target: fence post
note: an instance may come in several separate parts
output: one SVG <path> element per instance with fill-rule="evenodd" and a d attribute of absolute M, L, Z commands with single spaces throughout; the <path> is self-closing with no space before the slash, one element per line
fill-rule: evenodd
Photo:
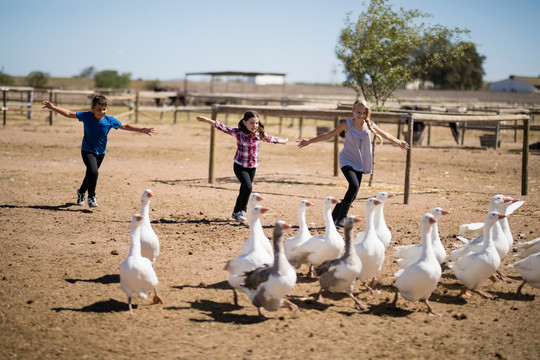
<path fill-rule="evenodd" d="M 27 119 L 32 119 L 33 112 L 32 112 L 33 94 L 33 89 L 31 90 L 29 90 L 27 94 Z"/>
<path fill-rule="evenodd" d="M 521 195 L 528 195 L 528 171 L 529 149 L 529 139 L 530 127 L 529 116 L 523 121 L 523 143 L 522 166 L 522 184 Z"/>
<path fill-rule="evenodd" d="M 3 104 L 2 108 L 3 112 L 3 126 L 7 125 L 6 124 L 6 118 L 7 114 L 6 114 L 8 109 L 7 107 L 7 103 L 6 92 L 8 91 L 7 88 L 2 88 L 2 92 L 3 94 L 2 96 L 3 100 Z"/>
<path fill-rule="evenodd" d="M 339 161 L 338 157 L 339 149 L 339 134 L 337 134 L 334 138 L 334 176 L 338 176 L 339 168 Z M 334 126 L 336 129 L 339 125 L 339 117 L 335 117 L 334 120 Z"/>
<path fill-rule="evenodd" d="M 138 123 L 139 111 L 139 92 L 136 93 L 135 104 L 135 123 Z"/>
<path fill-rule="evenodd" d="M 210 146 L 209 173 L 209 180 L 208 180 L 211 184 L 215 183 L 215 159 L 216 137 L 216 130 L 215 126 L 211 126 L 210 141 Z M 217 117 L 217 107 L 213 106 L 212 108 L 211 119 L 216 121 Z"/>
<path fill-rule="evenodd" d="M 409 143 L 409 148 L 407 152 L 406 161 L 405 177 L 404 188 L 404 204 L 409 204 L 410 184 L 410 174 L 412 159 L 413 137 L 413 130 L 414 116 L 410 113 L 405 115 L 408 119 L 408 139 L 404 139 Z"/>
<path fill-rule="evenodd" d="M 53 117 L 54 111 L 49 111 L 49 125 L 52 126 L 53 124 Z M 52 104 L 53 101 L 53 89 L 49 90 L 49 100 Z"/>

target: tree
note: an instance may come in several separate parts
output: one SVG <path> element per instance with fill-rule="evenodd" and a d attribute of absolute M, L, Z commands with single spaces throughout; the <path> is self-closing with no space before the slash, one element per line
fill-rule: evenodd
<path fill-rule="evenodd" d="M 4 73 L 1 69 L 0 71 L 0 85 L 5 85 L 10 86 L 14 84 L 14 80 L 13 77 L 8 74 Z"/>
<path fill-rule="evenodd" d="M 79 77 L 89 79 L 93 77 L 95 73 L 95 68 L 92 66 L 86 67 L 88 68 L 83 69 L 79 75 Z"/>
<path fill-rule="evenodd" d="M 378 108 L 382 107 L 386 101 L 397 88 L 415 79 L 417 74 L 422 73 L 450 58 L 461 56 L 464 50 L 462 45 L 454 45 L 443 58 L 437 54 L 430 54 L 421 62 L 415 61 L 414 54 L 422 44 L 426 44 L 426 49 L 431 49 L 431 44 L 442 38 L 451 39 L 455 37 L 459 44 L 461 34 L 469 33 L 466 29 L 449 29 L 440 25 L 428 27 L 422 21 L 417 25 L 416 20 L 431 16 L 418 10 L 410 10 L 406 11 L 400 8 L 399 12 L 392 11 L 392 6 L 387 4 L 387 0 L 371 0 L 366 11 L 361 13 L 356 23 L 352 22 L 348 13 L 346 20 L 346 26 L 341 32 L 336 50 L 337 58 L 343 62 L 346 79 L 343 85 L 352 88 L 359 97 L 363 96 Z"/>
<path fill-rule="evenodd" d="M 417 74 L 419 79 L 432 82 L 435 88 L 440 89 L 475 90 L 481 89 L 483 85 L 483 74 L 484 76 L 483 64 L 485 57 L 478 54 L 474 44 L 465 42 L 457 45 L 462 47 L 464 52 L 462 56 L 444 62 L 438 66 L 434 66 L 422 73 Z M 450 51 L 453 45 L 449 39 L 440 39 L 432 45 L 429 50 L 423 46 L 419 48 L 415 58 L 415 62 L 423 62 L 430 54 L 437 53 L 442 57 Z"/>
<path fill-rule="evenodd" d="M 129 86 L 131 79 L 130 80 L 131 75 L 130 73 L 118 74 L 118 72 L 114 70 L 106 70 L 98 72 L 94 76 L 95 88 L 113 88 L 115 89 L 126 88 Z"/>
<path fill-rule="evenodd" d="M 49 79 L 49 74 L 41 71 L 32 71 L 26 78 L 26 82 L 29 86 L 36 87 L 44 87 L 47 83 Z"/>

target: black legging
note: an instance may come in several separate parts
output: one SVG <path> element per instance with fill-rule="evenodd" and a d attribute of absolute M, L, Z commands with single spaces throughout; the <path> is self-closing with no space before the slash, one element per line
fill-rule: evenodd
<path fill-rule="evenodd" d="M 236 213 L 242 211 L 246 211 L 248 200 L 249 202 L 249 197 L 252 191 L 252 183 L 256 172 L 256 168 L 247 168 L 240 165 L 234 162 L 234 172 L 241 184 L 239 192 L 233 212 Z"/>
<path fill-rule="evenodd" d="M 337 222 L 346 217 L 350 208 L 356 197 L 360 188 L 363 173 L 359 171 L 354 170 L 351 166 L 348 165 L 341 168 L 341 170 L 349 184 L 348 189 L 342 201 L 336 205 L 332 213 L 333 220 Z"/>
<path fill-rule="evenodd" d="M 84 163 L 86 167 L 86 172 L 85 177 L 80 188 L 79 192 L 83 194 L 88 190 L 88 197 L 94 197 L 97 183 L 98 175 L 98 170 L 104 158 L 105 154 L 99 155 L 89 152 L 85 151 L 81 151 L 82 158 Z"/>

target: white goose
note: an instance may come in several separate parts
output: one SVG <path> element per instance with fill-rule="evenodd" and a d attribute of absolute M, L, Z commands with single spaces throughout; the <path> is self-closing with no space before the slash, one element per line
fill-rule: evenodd
<path fill-rule="evenodd" d="M 386 247 L 390 244 L 392 239 L 392 235 L 386 223 L 384 215 L 384 204 L 391 198 L 395 196 L 395 193 L 389 192 L 379 192 L 376 196 L 377 200 L 381 201 L 381 205 L 376 207 L 374 214 L 374 222 L 377 235 Z M 355 243 L 361 242 L 364 236 L 362 231 L 355 237 Z"/>
<path fill-rule="evenodd" d="M 313 205 L 312 203 L 304 199 L 299 202 L 297 209 L 297 213 L 299 226 L 299 230 L 297 235 L 288 239 L 287 240 L 284 245 L 285 253 L 287 258 L 295 268 L 299 269 L 302 263 L 292 263 L 293 259 L 295 259 L 299 256 L 296 252 L 298 247 L 303 244 L 312 237 L 306 221 L 306 216 L 305 216 L 307 208 Z"/>
<path fill-rule="evenodd" d="M 281 306 L 285 306 L 292 310 L 297 310 L 298 308 L 295 304 L 284 298 L 295 286 L 297 277 L 295 269 L 289 263 L 284 253 L 283 238 L 284 230 L 291 227 L 285 222 L 281 220 L 276 222 L 273 235 L 274 249 L 274 258 L 273 265 L 260 267 L 245 274 L 245 281 L 243 285 L 253 305 L 257 307 L 258 311 L 259 317 L 263 318 L 261 307 L 268 311 L 277 311 Z"/>
<path fill-rule="evenodd" d="M 535 288 L 540 288 L 540 253 L 535 253 L 527 257 L 512 264 L 507 265 L 517 270 L 521 275 L 524 281 L 517 289 L 517 294 L 521 294 L 521 291 L 524 285 L 527 283 Z"/>
<path fill-rule="evenodd" d="M 452 261 L 456 261 L 461 257 L 469 253 L 476 252 L 480 250 L 483 246 L 485 233 L 483 229 L 483 234 L 469 241 L 465 239 L 458 237 L 464 244 L 459 246 L 449 254 L 449 259 Z M 505 257 L 510 248 L 506 236 L 503 231 L 499 220 L 493 226 L 493 241 L 501 259 Z M 498 194 L 491 198 L 488 208 L 488 213 L 493 212 L 498 212 L 504 215 L 504 211 L 500 211 L 501 207 L 507 206 L 511 204 L 514 199 Z"/>
<path fill-rule="evenodd" d="M 446 258 L 447 254 L 444 246 L 441 241 L 438 228 L 438 220 L 443 216 L 450 213 L 440 207 L 436 207 L 431 210 L 430 213 L 437 221 L 431 227 L 431 234 L 432 246 L 437 260 L 441 265 Z M 414 263 L 421 257 L 423 247 L 422 244 L 409 244 L 411 245 L 394 246 L 395 251 L 394 257 L 396 257 L 400 268 L 405 268 Z"/>
<path fill-rule="evenodd" d="M 156 288 L 158 284 L 158 279 L 150 260 L 141 255 L 140 228 L 143 217 L 136 213 L 131 220 L 131 226 L 130 230 L 131 234 L 130 248 L 128 257 L 122 262 L 119 269 L 120 281 L 120 286 L 128 298 L 129 313 L 134 314 L 132 307 L 132 297 L 134 293 L 143 299 L 147 299 L 147 292 L 153 289 L 154 293 L 153 303 L 163 303 L 161 298 L 158 296 Z"/>
<path fill-rule="evenodd" d="M 516 246 L 516 248 L 518 252 L 515 256 L 516 256 L 522 259 L 527 257 L 533 254 L 540 252 L 540 237 L 537 238 L 532 240 L 531 241 L 518 243 Z"/>
<path fill-rule="evenodd" d="M 224 268 L 229 273 L 228 280 L 233 289 L 234 303 L 238 307 L 238 297 L 237 290 L 244 291 L 246 290 L 241 286 L 244 282 L 245 272 L 251 271 L 264 265 L 272 265 L 274 256 L 270 256 L 263 246 L 261 241 L 256 240 L 251 242 L 252 246 L 246 253 L 242 253 L 227 262 Z M 270 209 L 257 205 L 256 205 L 249 216 L 248 222 L 252 223 L 256 221 L 265 213 Z M 250 225 L 250 232 L 252 228 Z"/>
<path fill-rule="evenodd" d="M 470 290 L 486 298 L 492 298 L 492 296 L 478 289 L 486 279 L 488 279 L 499 267 L 501 260 L 498 252 L 495 246 L 491 230 L 505 215 L 495 212 L 489 212 L 485 217 L 483 229 L 484 235 L 483 247 L 480 251 L 469 253 L 457 259 L 457 262 L 452 262 L 448 265 L 454 272 L 457 278 L 464 286 L 460 295 L 465 295 Z"/>
<path fill-rule="evenodd" d="M 260 217 L 253 221 L 250 221 L 251 214 L 256 206 L 264 199 L 259 193 L 252 193 L 250 196 L 247 207 L 248 211 L 248 224 L 250 231 L 250 235 L 249 239 L 244 242 L 241 253 L 243 254 L 248 252 L 251 249 L 254 239 L 258 239 L 261 243 L 263 247 L 268 253 L 273 258 L 273 250 L 270 241 L 266 236 L 263 229 Z"/>
<path fill-rule="evenodd" d="M 394 284 L 397 289 L 393 303 L 395 307 L 400 293 L 404 299 L 411 301 L 416 301 L 423 300 L 427 307 L 430 315 L 442 316 L 434 312 L 429 303 L 429 298 L 437 285 L 442 273 L 441 267 L 435 255 L 433 246 L 432 231 L 433 227 L 437 222 L 436 218 L 430 213 L 426 213 L 421 221 L 420 230 L 422 242 L 422 249 L 421 254 L 418 260 L 406 268 L 398 270 L 394 275 L 397 279 Z"/>
<path fill-rule="evenodd" d="M 325 261 L 320 265 L 315 268 L 316 275 L 319 276 L 320 290 L 317 297 L 317 302 L 324 303 L 322 294 L 323 290 L 327 290 L 331 292 L 344 292 L 354 300 L 356 310 L 367 310 L 369 307 L 361 303 L 353 294 L 354 283 L 362 268 L 362 264 L 354 248 L 353 239 L 353 231 L 354 223 L 360 221 L 357 217 L 349 216 L 344 220 L 345 250 L 343 256 L 335 259 Z"/>
<path fill-rule="evenodd" d="M 331 214 L 333 205 L 339 201 L 333 197 L 330 196 L 324 199 L 322 208 L 325 224 L 325 232 L 324 236 L 314 236 L 309 239 L 303 244 L 297 247 L 296 256 L 289 261 L 295 265 L 307 263 L 310 267 L 308 276 L 312 276 L 312 268 L 319 265 L 325 261 L 331 259 L 338 257 L 341 253 L 344 247 L 344 240 L 337 230 Z"/>
<path fill-rule="evenodd" d="M 366 223 L 366 228 L 362 241 L 356 244 L 355 248 L 362 262 L 362 269 L 358 278 L 368 289 L 370 293 L 374 293 L 374 288 L 376 277 L 381 270 L 384 262 L 385 254 L 385 247 L 381 240 L 377 236 L 374 224 L 374 212 L 376 207 L 381 205 L 383 203 L 375 198 L 369 198 L 366 203 L 365 209 Z"/>
<path fill-rule="evenodd" d="M 517 199 L 512 199 L 511 203 L 505 205 L 501 205 L 499 212 L 500 212 L 507 216 L 501 220 L 500 223 L 502 229 L 507 239 L 509 244 L 509 248 L 513 248 L 512 247 L 514 243 L 514 239 L 509 225 L 508 218 L 513 212 L 524 204 L 524 201 Z"/>
<path fill-rule="evenodd" d="M 150 198 L 153 197 L 153 193 L 151 189 L 146 189 L 143 193 L 141 198 L 140 213 L 143 218 L 140 226 L 141 240 L 141 252 L 142 256 L 148 258 L 154 265 L 159 255 L 160 250 L 160 246 L 159 239 L 153 229 L 151 225 L 149 214 L 150 210 Z"/>

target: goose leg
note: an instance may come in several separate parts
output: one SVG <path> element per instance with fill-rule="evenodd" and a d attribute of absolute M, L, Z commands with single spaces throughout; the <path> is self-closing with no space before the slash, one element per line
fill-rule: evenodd
<path fill-rule="evenodd" d="M 500 270 L 497 270 L 496 272 L 501 280 L 503 280 L 509 283 L 513 282 L 512 281 L 512 279 L 511 279 L 505 275 L 500 272 Z"/>
<path fill-rule="evenodd" d="M 233 301 L 235 306 L 238 306 L 238 295 L 236 289 L 233 289 Z"/>
<path fill-rule="evenodd" d="M 368 310 L 369 308 L 369 306 L 362 304 L 353 294 L 349 292 L 348 295 L 352 298 L 355 303 L 355 308 L 358 310 Z"/>
<path fill-rule="evenodd" d="M 289 309 L 290 311 L 294 311 L 298 310 L 298 306 L 287 299 L 283 299 L 283 306 Z"/>
<path fill-rule="evenodd" d="M 392 303 L 393 307 L 397 307 L 397 303 L 399 294 L 399 292 L 396 288 L 396 290 L 393 302 Z"/>
<path fill-rule="evenodd" d="M 487 299 L 493 299 L 493 296 L 481 290 L 475 289 L 471 289 L 472 292 L 476 293 L 481 296 Z"/>
<path fill-rule="evenodd" d="M 323 289 L 321 288 L 316 298 L 316 302 L 321 303 L 319 304 L 324 304 L 325 302 L 323 297 L 322 294 Z"/>
<path fill-rule="evenodd" d="M 519 295 L 522 295 L 521 291 L 523 287 L 527 282 L 525 281 L 524 280 L 522 284 L 520 284 L 520 286 L 518 288 L 516 293 Z"/>
<path fill-rule="evenodd" d="M 128 309 L 129 307 L 128 313 L 131 315 L 135 315 L 135 314 L 132 308 L 132 298 L 130 297 L 128 297 Z"/>
<path fill-rule="evenodd" d="M 438 313 L 437 313 L 433 311 L 433 310 L 429 303 L 428 299 L 424 299 L 424 303 L 425 303 L 428 309 L 428 313 L 432 316 L 436 316 L 440 317 L 443 315 Z"/>
<path fill-rule="evenodd" d="M 163 301 L 162 300 L 157 293 L 157 291 L 155 288 L 154 291 L 153 304 L 163 304 Z"/>
<path fill-rule="evenodd" d="M 470 297 L 471 295 L 470 290 L 466 287 L 464 286 L 461 290 L 460 294 L 459 295 L 459 296 L 466 297 Z"/>

